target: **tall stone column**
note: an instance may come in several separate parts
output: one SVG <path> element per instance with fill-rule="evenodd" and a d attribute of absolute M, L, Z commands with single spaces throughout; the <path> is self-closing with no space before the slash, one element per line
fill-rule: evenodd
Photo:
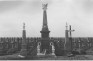
<path fill-rule="evenodd" d="M 26 57 L 27 55 L 27 47 L 26 36 L 25 23 L 23 23 L 23 27 L 22 40 L 21 49 L 20 53 L 20 57 Z"/>
<path fill-rule="evenodd" d="M 44 38 L 49 38 L 49 34 L 50 32 L 48 28 L 47 19 L 47 10 L 46 12 L 47 8 L 47 5 L 49 4 L 43 4 L 43 24 L 41 32 L 40 30 L 41 34 L 41 38 L 46 39 Z"/>
<path fill-rule="evenodd" d="M 64 50 L 68 52 L 70 51 L 71 46 L 69 42 L 69 37 L 68 30 L 68 26 L 66 22 L 66 26 L 65 35 L 65 39 Z"/>
<path fill-rule="evenodd" d="M 72 41 L 71 32 L 75 30 L 71 30 L 71 24 L 69 30 L 68 29 L 68 25 L 66 24 L 65 37 L 65 41 L 64 50 L 66 51 L 66 55 L 67 54 L 71 53 L 72 49 Z"/>
<path fill-rule="evenodd" d="M 47 53 L 51 52 L 49 50 L 51 46 L 50 47 L 50 43 L 49 34 L 50 32 L 48 28 L 47 19 L 47 8 L 48 4 L 42 4 L 43 8 L 43 24 L 41 32 L 40 30 L 41 34 L 41 49 L 42 53 L 43 51 L 47 51 L 45 52 Z"/>

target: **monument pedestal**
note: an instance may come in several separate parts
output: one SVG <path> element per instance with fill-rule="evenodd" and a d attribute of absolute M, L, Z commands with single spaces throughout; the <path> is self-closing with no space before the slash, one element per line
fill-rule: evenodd
<path fill-rule="evenodd" d="M 22 44 L 22 48 L 19 55 L 25 57 L 26 57 L 28 52 L 27 51 L 27 45 L 26 44 Z"/>
<path fill-rule="evenodd" d="M 21 51 L 19 55 L 19 56 L 23 58 L 27 56 L 27 50 L 25 49 L 21 49 Z"/>
<path fill-rule="evenodd" d="M 19 56 L 22 57 L 22 58 L 27 56 L 27 45 L 26 36 L 25 23 L 23 23 L 23 28 L 22 39 L 21 50 Z"/>
<path fill-rule="evenodd" d="M 40 50 L 41 54 L 42 52 L 43 54 L 46 49 L 46 54 L 50 54 L 51 53 L 50 49 L 51 51 L 50 46 L 51 48 L 50 43 L 50 39 L 48 38 L 43 38 L 39 41 L 41 42 Z"/>
<path fill-rule="evenodd" d="M 51 54 L 52 52 L 52 46 L 50 45 L 50 41 L 53 41 L 48 38 L 42 38 L 39 40 L 37 40 L 41 43 L 40 48 L 40 53 Z M 46 51 L 46 52 L 45 53 L 45 51 Z"/>

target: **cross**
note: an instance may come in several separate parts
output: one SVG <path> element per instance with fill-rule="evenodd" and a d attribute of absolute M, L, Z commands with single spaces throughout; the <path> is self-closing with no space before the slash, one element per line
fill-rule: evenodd
<path fill-rule="evenodd" d="M 70 31 L 70 38 L 72 36 L 71 33 L 71 32 L 76 31 L 71 29 L 71 25 L 68 26 L 70 27 L 68 31 L 69 33 Z"/>

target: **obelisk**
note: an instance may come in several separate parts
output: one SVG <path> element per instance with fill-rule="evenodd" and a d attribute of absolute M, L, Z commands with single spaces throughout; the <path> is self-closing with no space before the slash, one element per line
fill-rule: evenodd
<path fill-rule="evenodd" d="M 41 51 L 46 51 L 46 53 L 49 52 L 50 45 L 49 38 L 49 34 L 50 32 L 48 28 L 47 19 L 47 8 L 48 4 L 42 4 L 43 8 L 43 24 L 41 32 L 40 30 L 41 34 L 41 40 L 42 38 L 41 43 Z"/>
<path fill-rule="evenodd" d="M 47 10 L 46 12 L 48 4 L 42 4 L 43 8 L 43 24 L 41 32 L 40 30 L 41 34 L 41 37 L 44 38 L 49 38 L 49 34 L 50 32 L 48 28 L 47 19 Z"/>
<path fill-rule="evenodd" d="M 26 57 L 27 55 L 27 47 L 26 36 L 25 23 L 23 23 L 23 27 L 22 40 L 21 49 L 20 53 L 20 57 Z"/>

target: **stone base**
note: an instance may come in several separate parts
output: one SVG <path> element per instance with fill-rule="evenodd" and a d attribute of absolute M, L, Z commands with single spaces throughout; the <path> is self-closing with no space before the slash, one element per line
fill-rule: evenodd
<path fill-rule="evenodd" d="M 46 55 L 42 53 L 37 53 L 38 56 L 42 55 Z"/>
<path fill-rule="evenodd" d="M 60 49 L 55 49 L 55 55 L 58 56 L 64 56 L 65 55 L 65 51 Z"/>
<path fill-rule="evenodd" d="M 21 49 L 19 56 L 26 57 L 27 55 L 27 50 L 25 49 Z"/>
<path fill-rule="evenodd" d="M 25 58 L 25 56 L 19 55 L 18 54 L 19 57 L 24 58 Z"/>
<path fill-rule="evenodd" d="M 41 54 L 37 55 L 37 57 L 42 58 L 46 58 L 50 57 L 51 58 L 55 58 L 56 56 L 57 55 L 50 53 L 52 54 L 47 54 L 39 53 Z"/>
<path fill-rule="evenodd" d="M 72 53 L 71 51 L 64 50 L 65 55 L 64 53 L 64 55 L 69 57 L 74 55 Z"/>

